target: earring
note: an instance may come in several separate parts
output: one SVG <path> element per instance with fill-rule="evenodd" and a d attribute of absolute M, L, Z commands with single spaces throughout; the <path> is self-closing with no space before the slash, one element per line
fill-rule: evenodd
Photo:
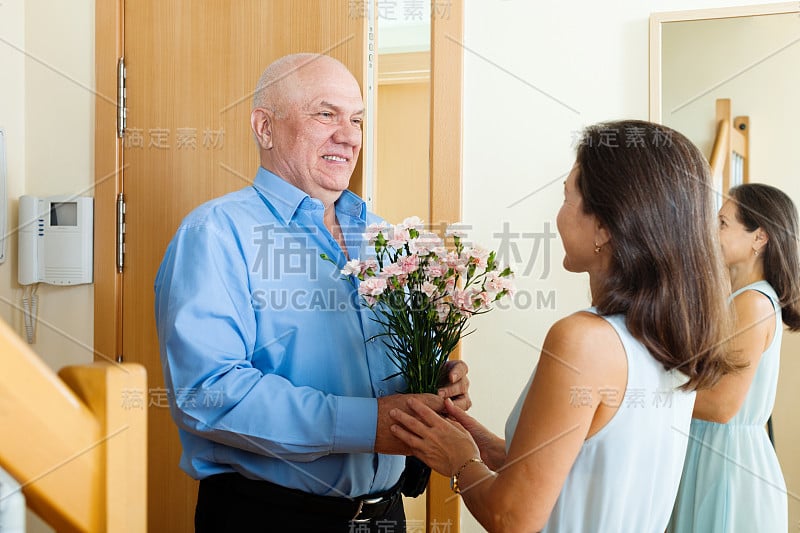
<path fill-rule="evenodd" d="M 760 253 L 756 250 L 754 250 L 754 256 L 758 256 L 759 254 Z"/>
<path fill-rule="evenodd" d="M 595 242 L 594 244 L 595 248 L 594 249 L 594 253 L 599 254 L 601 250 L 602 247 L 600 246 Z"/>

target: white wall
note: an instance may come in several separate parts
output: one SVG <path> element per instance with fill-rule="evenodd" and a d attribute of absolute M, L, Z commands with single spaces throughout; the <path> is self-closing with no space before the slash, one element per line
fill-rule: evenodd
<path fill-rule="evenodd" d="M 0 74 L 2 81 L 0 85 L 0 128 L 4 129 L 7 145 L 7 178 L 8 206 L 0 206 L 0 216 L 6 216 L 7 237 L 6 248 L 6 261 L 0 265 L 0 316 L 8 322 L 12 322 L 17 314 L 18 299 L 16 293 L 16 234 L 14 230 L 17 225 L 16 198 L 24 192 L 26 168 L 25 115 L 24 111 L 25 93 L 25 56 L 17 49 L 24 49 L 25 39 L 24 6 L 22 0 L 0 3 Z"/>
<path fill-rule="evenodd" d="M 0 317 L 10 323 L 16 314 L 15 306 L 17 302 L 14 284 L 16 277 L 16 268 L 11 266 L 15 260 L 16 240 L 16 203 L 14 199 L 24 190 L 25 158 L 24 73 L 25 57 L 14 48 L 24 48 L 24 7 L 21 0 L 14 2 L 3 2 L 0 6 L 0 81 L 0 129 L 4 130 L 7 143 L 7 179 L 6 188 L 9 200 L 7 205 L 0 205 L 0 216 L 6 217 L 6 260 L 0 267 Z M 9 501 L 6 505 L 16 505 L 18 501 Z M 6 477 L 5 472 L 0 472 L 0 478 Z M 4 512 L 12 512 L 8 508 Z"/>
<path fill-rule="evenodd" d="M 94 0 L 78 0 L 67 2 L 42 0 L 1 0 L 0 12 L 0 127 L 5 129 L 8 146 L 8 226 L 10 231 L 6 262 L 0 265 L 0 316 L 22 334 L 21 290 L 17 282 L 17 255 L 16 251 L 17 199 L 21 194 L 74 194 L 93 195 L 93 172 Z M 93 325 L 93 287 L 89 285 L 66 288 L 42 285 L 39 290 L 39 319 L 36 342 L 32 347 L 43 360 L 56 370 L 68 364 L 83 363 L 92 361 Z M 51 531 L 37 518 L 28 512 L 28 532 Z"/>
<path fill-rule="evenodd" d="M 93 195 L 94 69 L 94 1 L 54 2 L 50 0 L 25 0 L 25 33 L 25 120 L 26 168 L 25 193 L 34 195 L 69 194 Z M 92 361 L 93 325 L 93 286 L 61 287 L 42 285 L 39 290 L 39 320 L 35 350 L 56 370 L 64 365 Z"/>
<path fill-rule="evenodd" d="M 474 227 L 475 240 L 494 249 L 502 248 L 502 240 L 494 237 L 507 221 L 510 233 L 544 233 L 545 223 L 555 233 L 555 217 L 562 201 L 562 183 L 573 162 L 575 131 L 600 120 L 632 118 L 648 119 L 648 31 L 650 12 L 725 7 L 769 2 L 711 0 L 693 1 L 616 0 L 607 2 L 580 0 L 574 2 L 506 0 L 486 0 L 479 2 L 465 2 L 464 187 L 463 220 Z M 501 435 L 506 417 L 534 367 L 546 331 L 556 319 L 589 305 L 587 276 L 565 273 L 560 265 L 564 254 L 559 240 L 541 239 L 540 250 L 530 275 L 517 277 L 519 289 L 532 296 L 533 305 L 524 310 L 496 311 L 473 322 L 478 331 L 464 341 L 463 356 L 469 365 L 474 405 L 471 413 Z M 517 245 L 523 261 L 515 265 L 518 273 L 525 269 L 536 239 L 519 237 L 510 240 Z M 462 530 L 466 533 L 483 530 L 463 508 Z M 549 306 L 550 290 L 555 292 L 555 309 Z M 549 258 L 544 257 L 545 241 L 550 243 Z M 541 309 L 536 309 L 536 293 L 540 294 Z M 546 279 L 539 279 L 549 268 Z"/>

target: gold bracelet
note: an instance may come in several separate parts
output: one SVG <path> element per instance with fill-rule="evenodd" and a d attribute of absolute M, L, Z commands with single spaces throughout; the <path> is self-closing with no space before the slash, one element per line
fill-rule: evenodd
<path fill-rule="evenodd" d="M 455 474 L 451 476 L 450 485 L 451 490 L 456 494 L 462 494 L 459 486 L 459 477 L 464 469 L 472 463 L 478 463 L 485 464 L 483 460 L 478 457 L 474 457 L 462 464 Z"/>

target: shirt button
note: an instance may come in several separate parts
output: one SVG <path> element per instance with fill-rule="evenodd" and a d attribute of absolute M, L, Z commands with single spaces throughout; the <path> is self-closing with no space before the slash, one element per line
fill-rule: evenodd
<path fill-rule="evenodd" d="M 381 388 L 378 392 L 378 396 L 381 397 L 385 395 L 385 391 L 382 389 Z"/>

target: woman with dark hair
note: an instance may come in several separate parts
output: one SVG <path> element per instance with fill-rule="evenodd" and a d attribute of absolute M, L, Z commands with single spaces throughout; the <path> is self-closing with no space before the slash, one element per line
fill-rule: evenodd
<path fill-rule="evenodd" d="M 731 348 L 741 361 L 743 368 L 738 372 L 724 376 L 714 387 L 697 393 L 684 471 L 669 530 L 673 532 L 785 532 L 788 528 L 786 487 L 777 458 L 764 427 L 773 408 L 778 380 L 783 321 L 792 332 L 800 329 L 800 260 L 798 256 L 798 224 L 796 208 L 788 196 L 776 188 L 761 184 L 746 184 L 733 189 L 719 212 L 720 238 L 724 259 L 730 272 L 732 299 L 737 319 L 736 331 Z"/>
<path fill-rule="evenodd" d="M 448 419 L 413 400 L 408 403 L 416 418 L 395 410 L 393 431 L 433 468 L 450 477 L 454 491 L 461 494 L 469 510 L 488 531 L 542 531 L 664 532 L 678 488 L 696 389 L 710 386 L 732 368 L 725 345 L 730 315 L 725 296 L 727 282 L 718 243 L 708 166 L 699 150 L 680 133 L 662 126 L 636 120 L 595 125 L 584 132 L 574 166 L 565 183 L 564 202 L 556 220 L 565 251 L 564 266 L 569 272 L 588 273 L 593 307 L 558 320 L 547 334 L 535 372 L 507 421 L 505 441 L 447 401 Z"/>

